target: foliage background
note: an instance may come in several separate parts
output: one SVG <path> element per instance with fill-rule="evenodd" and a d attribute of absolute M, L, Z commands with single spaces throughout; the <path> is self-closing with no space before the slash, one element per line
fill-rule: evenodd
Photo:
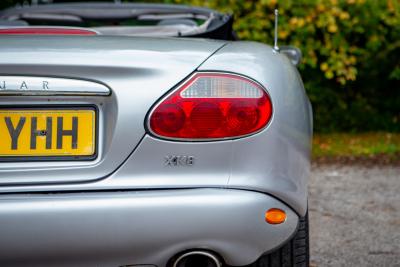
<path fill-rule="evenodd" d="M 356 131 L 387 131 L 400 132 L 400 0 L 288 0 L 284 1 L 270 0 L 216 0 L 212 1 L 190 0 L 170 0 L 166 2 L 183 3 L 209 7 L 234 14 L 236 21 L 234 27 L 240 39 L 257 41 L 272 44 L 273 38 L 273 9 L 279 8 L 280 15 L 279 35 L 280 43 L 298 46 L 303 51 L 303 61 L 299 68 L 314 109 L 315 123 L 315 130 L 321 132 Z"/>
<path fill-rule="evenodd" d="M 315 132 L 338 132 L 347 131 L 354 132 L 379 131 L 400 132 L 400 0 L 287 0 L 283 1 L 271 0 L 164 0 L 164 2 L 205 6 L 235 15 L 234 28 L 240 39 L 258 41 L 272 45 L 273 35 L 273 10 L 279 7 L 280 17 L 279 36 L 281 44 L 291 44 L 299 47 L 303 53 L 303 61 L 299 68 L 314 109 Z M 8 6 L 19 1 L 9 0 L 1 0 L 0 7 Z"/>

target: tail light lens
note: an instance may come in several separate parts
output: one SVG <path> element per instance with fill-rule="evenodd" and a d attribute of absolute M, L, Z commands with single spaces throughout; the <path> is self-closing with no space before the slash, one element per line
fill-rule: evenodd
<path fill-rule="evenodd" d="M 272 106 L 270 98 L 263 87 L 251 79 L 236 74 L 218 73 L 197 73 L 190 78 L 174 91 L 160 102 L 150 113 L 148 125 L 151 132 L 157 136 L 166 138 L 177 139 L 203 140 L 212 139 L 223 139 L 244 136 L 257 132 L 266 126 L 271 118 L 272 112 Z"/>

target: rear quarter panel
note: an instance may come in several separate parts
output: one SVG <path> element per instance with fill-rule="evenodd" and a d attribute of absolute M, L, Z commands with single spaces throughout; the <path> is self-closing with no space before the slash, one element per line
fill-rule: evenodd
<path fill-rule="evenodd" d="M 252 42 L 234 42 L 225 46 L 198 68 L 202 71 L 222 71 L 240 73 L 258 81 L 266 88 L 271 98 L 273 109 L 273 117 L 266 129 L 252 136 L 232 141 L 232 153 L 230 177 L 227 186 L 231 188 L 241 188 L 269 193 L 289 204 L 301 215 L 305 215 L 307 208 L 307 182 L 310 172 L 310 157 L 312 133 L 312 115 L 310 111 L 310 103 L 306 95 L 301 78 L 297 70 L 286 56 L 276 52 L 269 46 Z"/>

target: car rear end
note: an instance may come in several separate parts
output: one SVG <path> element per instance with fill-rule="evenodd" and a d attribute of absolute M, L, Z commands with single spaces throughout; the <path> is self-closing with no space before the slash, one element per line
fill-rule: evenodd
<path fill-rule="evenodd" d="M 310 139 L 312 134 L 311 111 L 298 71 L 285 56 L 264 45 L 248 42 L 94 35 L 7 35 L 0 36 L 0 237 L 0 265 L 10 266 L 243 266 L 254 263 L 282 246 L 293 256 L 292 263 L 306 264 L 305 237 L 300 234 L 306 226 L 304 219 L 307 215 L 307 178 L 309 174 Z"/>

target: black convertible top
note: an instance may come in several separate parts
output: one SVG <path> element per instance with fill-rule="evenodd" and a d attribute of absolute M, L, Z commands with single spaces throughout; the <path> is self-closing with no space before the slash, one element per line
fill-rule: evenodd
<path fill-rule="evenodd" d="M 232 40 L 236 39 L 232 28 L 233 20 L 233 16 L 229 14 L 224 14 L 211 9 L 181 5 L 163 4 L 128 3 L 98 3 L 63 3 L 17 6 L 0 11 L 0 28 L 8 27 L 31 26 L 69 26 L 90 28 L 102 34 L 113 35 L 148 36 L 200 37 L 205 38 L 228 40 Z"/>

